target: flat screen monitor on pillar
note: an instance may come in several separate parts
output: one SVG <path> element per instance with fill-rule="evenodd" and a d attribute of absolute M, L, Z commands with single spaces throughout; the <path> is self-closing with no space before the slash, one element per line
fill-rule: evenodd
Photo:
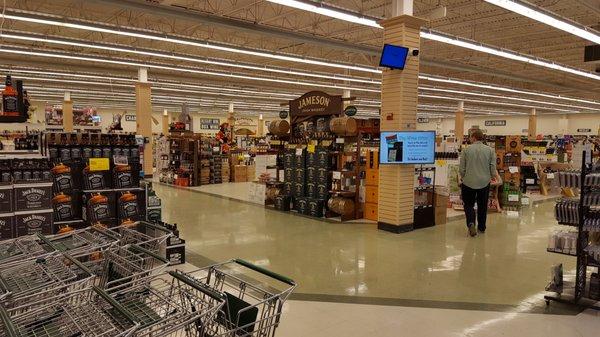
<path fill-rule="evenodd" d="M 435 162 L 435 131 L 398 131 L 396 132 L 382 132 L 380 146 L 380 164 L 431 164 Z"/>
<path fill-rule="evenodd" d="M 408 55 L 409 49 L 405 47 L 388 44 L 385 44 L 381 55 L 380 64 L 381 67 L 386 67 L 392 69 L 404 69 Z"/>

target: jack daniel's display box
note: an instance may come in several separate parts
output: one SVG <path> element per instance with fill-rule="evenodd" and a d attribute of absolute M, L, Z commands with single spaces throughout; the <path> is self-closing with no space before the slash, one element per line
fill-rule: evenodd
<path fill-rule="evenodd" d="M 48 209 L 52 207 L 51 198 L 52 200 L 52 182 L 41 182 L 37 183 L 16 183 L 14 186 L 14 199 L 15 211 L 28 211 L 44 209 Z"/>
<path fill-rule="evenodd" d="M 44 209 L 46 210 L 25 211 L 15 212 L 14 223 L 15 228 L 14 235 L 16 237 L 40 233 L 46 235 L 54 234 L 53 221 L 53 209 Z"/>

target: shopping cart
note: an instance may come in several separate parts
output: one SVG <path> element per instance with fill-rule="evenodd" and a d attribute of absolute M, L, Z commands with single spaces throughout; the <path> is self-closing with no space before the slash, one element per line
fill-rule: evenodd
<path fill-rule="evenodd" d="M 107 249 L 118 244 L 120 238 L 112 232 L 94 227 L 88 227 L 86 228 L 72 231 L 62 234 L 47 236 L 40 235 L 40 237 L 44 242 L 55 250 L 61 252 L 66 252 L 72 256 L 76 256 L 81 253 L 86 253 L 92 251 L 99 251 Z"/>
<path fill-rule="evenodd" d="M 21 262 L 17 264 L 6 267 L 0 268 L 0 303 L 6 307 L 10 308 L 36 302 L 67 292 L 91 286 L 94 279 L 94 274 L 80 262 L 76 259 L 67 254 L 53 254 Z"/>
<path fill-rule="evenodd" d="M 9 265 L 33 258 L 45 255 L 54 251 L 54 248 L 48 245 L 40 239 L 41 234 L 37 235 L 30 235 L 4 241 L 0 241 L 0 267 L 4 268 Z"/>
<path fill-rule="evenodd" d="M 226 302 L 221 311 L 217 314 L 213 323 L 209 327 L 206 336 L 219 336 L 236 337 L 240 336 L 257 337 L 271 337 L 275 335 L 275 331 L 279 324 L 283 305 L 297 285 L 293 280 L 242 260 L 237 259 L 217 264 L 183 274 L 203 284 L 224 295 Z"/>
<path fill-rule="evenodd" d="M 93 251 L 86 254 L 80 254 L 76 259 L 80 262 L 96 275 L 95 285 L 110 292 L 114 291 L 118 291 L 131 286 L 139 282 L 149 282 L 153 276 L 157 275 L 163 272 L 168 265 L 169 261 L 153 252 L 136 245 L 129 245 L 116 247 L 103 251 Z"/>
<path fill-rule="evenodd" d="M 116 293 L 111 293 L 112 297 L 124 308 L 139 325 L 135 333 L 136 337 L 186 336 L 193 337 L 207 336 L 207 328 L 213 324 L 215 315 L 219 312 L 224 304 L 224 297 L 219 293 L 181 273 L 169 272 L 169 273 L 153 280 L 151 284 L 138 284 Z"/>
<path fill-rule="evenodd" d="M 168 238 L 174 234 L 165 227 L 144 221 L 134 222 L 134 225 L 124 225 L 112 228 L 108 230 L 118 235 L 119 236 L 121 245 L 135 244 L 141 247 L 159 254 L 165 255 Z"/>
<path fill-rule="evenodd" d="M 129 313 L 117 302 L 101 289 L 94 287 L 76 291 L 60 297 L 38 303 L 32 303 L 22 311 L 8 310 L 0 305 L 0 337 L 73 337 L 77 336 L 88 337 L 118 337 L 131 336 L 138 327 Z"/>

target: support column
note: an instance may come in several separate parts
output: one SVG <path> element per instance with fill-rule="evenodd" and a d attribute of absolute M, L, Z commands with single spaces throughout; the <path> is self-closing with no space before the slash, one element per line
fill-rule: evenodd
<path fill-rule="evenodd" d="M 458 103 L 458 107 L 455 116 L 455 123 L 454 132 L 459 148 L 462 143 L 463 138 L 464 134 L 464 121 L 465 117 L 464 106 L 464 101 L 459 101 Z"/>
<path fill-rule="evenodd" d="M 345 89 L 344 88 L 342 97 L 345 98 L 350 98 L 351 96 L 351 91 L 349 89 Z M 343 101 L 343 107 L 344 109 L 352 104 L 351 103 L 351 102 L 347 100 L 345 101 Z"/>
<path fill-rule="evenodd" d="M 419 58 L 409 54 L 404 70 L 393 70 L 387 69 L 383 71 L 381 93 L 381 131 L 416 130 L 418 92 Z M 414 230 L 414 165 L 381 165 L 379 169 L 379 180 L 378 229 L 399 233 Z M 411 50 L 420 49 L 420 29 L 427 21 L 412 16 L 412 0 L 393 0 L 392 18 L 380 22 L 384 29 L 384 43 L 403 46 Z"/>
<path fill-rule="evenodd" d="M 233 139 L 229 140 L 233 142 L 234 138 L 235 140 L 234 131 L 234 124 L 235 120 L 234 111 L 234 106 L 232 102 L 229 103 L 228 112 L 228 116 L 227 121 L 229 125 L 230 129 L 231 138 Z"/>
<path fill-rule="evenodd" d="M 564 135 L 569 133 L 569 122 L 568 117 L 567 115 L 563 115 L 559 121 L 559 129 L 561 133 L 562 134 Z"/>
<path fill-rule="evenodd" d="M 143 169 L 145 177 L 151 177 L 153 173 L 152 143 L 150 140 L 152 136 L 152 115 L 151 92 L 151 85 L 148 81 L 147 70 L 146 68 L 140 68 L 138 72 L 139 80 L 135 85 L 136 101 L 136 124 L 137 134 L 142 136 L 148 141 L 144 144 Z"/>
<path fill-rule="evenodd" d="M 165 136 L 169 134 L 169 117 L 167 109 L 164 109 L 162 117 L 162 134 L 165 135 Z"/>
<path fill-rule="evenodd" d="M 537 136 L 537 118 L 536 109 L 532 108 L 529 116 L 528 131 L 528 136 L 529 140 L 535 140 Z"/>
<path fill-rule="evenodd" d="M 262 137 L 264 134 L 264 125 L 263 114 L 259 114 L 257 125 L 257 131 L 256 136 L 258 137 Z"/>
<path fill-rule="evenodd" d="M 64 93 L 63 110 L 63 128 L 65 132 L 73 132 L 74 128 L 73 127 L 73 103 L 71 99 L 71 95 L 68 91 Z"/>

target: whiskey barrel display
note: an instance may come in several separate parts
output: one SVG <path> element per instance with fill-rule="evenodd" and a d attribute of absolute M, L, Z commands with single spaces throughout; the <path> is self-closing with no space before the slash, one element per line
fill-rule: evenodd
<path fill-rule="evenodd" d="M 273 121 L 270 123 L 268 128 L 270 133 L 276 135 L 280 136 L 284 135 L 288 133 L 290 129 L 290 125 L 288 121 L 286 120 L 275 120 L 277 121 Z"/>
<path fill-rule="evenodd" d="M 351 199 L 337 196 L 329 199 L 327 205 L 330 210 L 335 213 L 342 215 L 348 215 L 352 214 L 355 210 L 355 202 Z"/>
<path fill-rule="evenodd" d="M 269 201 L 275 202 L 276 198 L 280 195 L 280 189 L 276 187 L 267 187 L 265 194 L 266 199 Z"/>
<path fill-rule="evenodd" d="M 343 117 L 332 118 L 330 121 L 330 130 L 334 133 L 339 136 L 353 136 L 357 135 L 358 128 L 356 119 L 347 116 Z"/>

